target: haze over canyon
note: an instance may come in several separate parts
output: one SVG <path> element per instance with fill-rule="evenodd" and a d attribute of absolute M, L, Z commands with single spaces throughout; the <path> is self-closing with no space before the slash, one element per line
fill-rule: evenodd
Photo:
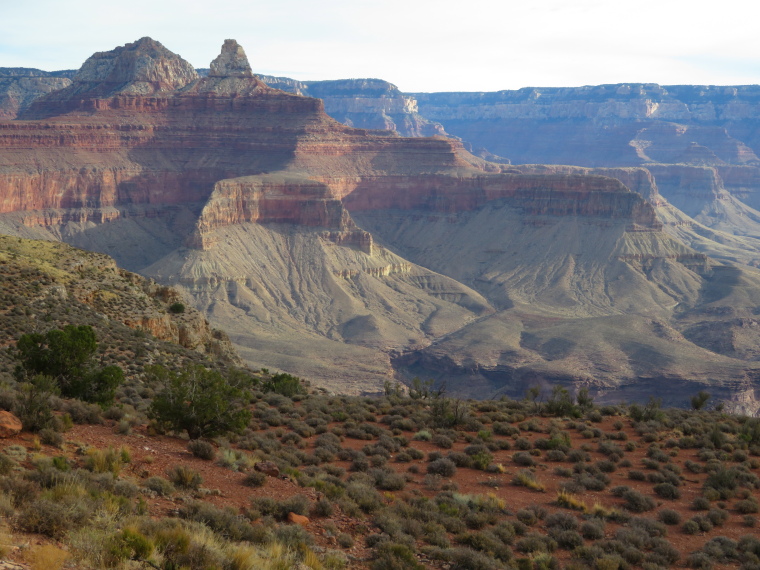
<path fill-rule="evenodd" d="M 63 242 L 112 256 L 120 266 L 181 289 L 214 326 L 225 330 L 247 363 L 300 375 L 339 393 L 373 393 L 386 381 L 433 378 L 453 393 L 479 398 L 522 396 L 531 385 L 587 386 L 599 401 L 643 400 L 653 393 L 669 404 L 683 405 L 691 394 L 705 388 L 740 412 L 756 414 L 760 357 L 760 86 L 665 86 L 642 84 L 526 89 L 488 93 L 404 93 L 381 79 L 311 82 L 255 75 L 241 46 L 229 39 L 208 69 L 198 70 L 154 40 L 145 38 L 89 58 L 76 73 L 0 67 L 0 233 Z"/>

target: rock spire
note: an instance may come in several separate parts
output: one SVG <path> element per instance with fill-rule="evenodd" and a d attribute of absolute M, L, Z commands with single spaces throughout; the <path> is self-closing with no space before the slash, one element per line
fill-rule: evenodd
<path fill-rule="evenodd" d="M 226 39 L 222 47 L 222 50 L 219 56 L 211 62 L 210 66 L 209 77 L 253 77 L 253 73 L 244 50 L 234 39 Z"/>

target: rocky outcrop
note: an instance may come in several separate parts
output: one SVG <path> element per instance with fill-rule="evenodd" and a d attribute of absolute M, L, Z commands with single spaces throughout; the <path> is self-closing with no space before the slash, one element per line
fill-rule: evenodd
<path fill-rule="evenodd" d="M 297 94 L 321 99 L 324 103 L 326 113 L 345 125 L 366 129 L 377 129 L 393 131 L 405 137 L 425 137 L 438 135 L 445 136 L 446 132 L 441 124 L 428 120 L 419 113 L 417 102 L 413 96 L 402 94 L 395 85 L 379 79 L 356 79 L 302 82 L 283 77 L 261 76 L 262 80 L 272 87 Z"/>
<path fill-rule="evenodd" d="M 351 211 L 383 210 L 387 209 L 416 210 L 440 213 L 454 213 L 474 210 L 491 201 L 506 202 L 529 215 L 568 216 L 587 216 L 602 220 L 627 219 L 633 229 L 660 230 L 661 226 L 657 221 L 651 206 L 615 179 L 600 176 L 517 174 L 503 174 L 463 177 L 391 177 L 362 180 L 353 192 L 344 199 L 345 206 Z"/>
<path fill-rule="evenodd" d="M 221 53 L 216 59 L 211 62 L 208 77 L 254 77 L 246 55 L 242 47 L 234 39 L 226 39 L 223 45 Z"/>
<path fill-rule="evenodd" d="M 63 75 L 53 74 L 36 69 L 14 68 L 0 68 L 0 120 L 9 120 L 15 118 L 38 98 L 52 92 L 65 88 L 71 84 L 71 79 Z"/>
<path fill-rule="evenodd" d="M 0 410 L 0 438 L 7 438 L 15 436 L 22 431 L 23 427 L 22 423 L 19 418 L 9 411 Z"/>
<path fill-rule="evenodd" d="M 198 78 L 197 73 L 189 63 L 151 38 L 145 37 L 137 41 L 107 52 L 96 53 L 87 60 L 74 77 L 71 85 L 61 90 L 53 92 L 34 103 L 22 116 L 26 118 L 38 118 L 62 113 L 74 110 L 91 108 L 94 104 L 92 100 L 112 97 L 117 95 L 148 96 L 173 91 Z"/>
<path fill-rule="evenodd" d="M 218 228 L 249 222 L 260 223 L 286 223 L 309 227 L 329 228 L 341 234 L 357 229 L 340 201 L 328 185 L 317 181 L 292 175 L 261 175 L 225 180 L 217 183 L 200 216 L 193 234 L 187 241 L 187 246 L 208 249 L 215 243 L 207 238 Z M 342 243 L 343 239 L 337 239 L 336 243 Z"/>

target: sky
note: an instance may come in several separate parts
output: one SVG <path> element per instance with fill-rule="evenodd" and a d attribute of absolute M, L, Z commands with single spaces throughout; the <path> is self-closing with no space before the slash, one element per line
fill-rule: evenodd
<path fill-rule="evenodd" d="M 207 67 L 227 38 L 236 39 L 244 48 L 255 73 L 309 80 L 374 77 L 392 82 L 405 92 L 472 91 L 626 83 L 741 85 L 760 83 L 760 43 L 753 14 L 757 5 L 749 0 L 723 0 L 718 3 L 693 0 L 457 0 L 132 0 L 117 2 L 86 0 L 0 0 L 0 67 L 32 67 L 46 70 L 77 69 L 93 52 L 106 51 L 148 35 L 198 67 Z"/>

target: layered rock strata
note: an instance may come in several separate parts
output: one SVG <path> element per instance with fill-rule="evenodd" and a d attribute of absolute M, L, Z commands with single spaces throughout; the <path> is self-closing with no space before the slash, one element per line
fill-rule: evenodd
<path fill-rule="evenodd" d="M 349 392 L 374 391 L 391 376 L 422 371 L 438 379 L 471 378 L 459 389 L 485 398 L 496 384 L 518 393 L 529 381 L 598 382 L 606 389 L 659 373 L 673 379 L 691 376 L 706 383 L 717 374 L 729 384 L 758 366 L 687 341 L 676 324 L 676 311 L 693 310 L 689 327 L 706 320 L 704 292 L 734 291 L 714 262 L 665 234 L 656 209 L 662 205 L 650 171 L 623 168 L 581 172 L 568 167 L 524 169 L 489 163 L 468 153 L 461 142 L 445 137 L 403 138 L 392 132 L 350 128 L 326 116 L 322 101 L 274 89 L 253 75 L 241 46 L 228 39 L 204 78 L 159 43 L 146 39 L 92 57 L 66 88 L 41 98 L 19 120 L 0 123 L 0 229 L 65 241 L 109 253 L 127 266 L 184 289 L 215 324 L 223 326 L 251 364 L 292 371 Z M 756 297 L 749 293 L 732 318 L 742 318 Z M 754 283 L 757 276 L 739 272 L 732 283 Z M 667 362 L 669 349 L 686 355 Z M 725 296 L 710 300 L 722 311 Z"/>

